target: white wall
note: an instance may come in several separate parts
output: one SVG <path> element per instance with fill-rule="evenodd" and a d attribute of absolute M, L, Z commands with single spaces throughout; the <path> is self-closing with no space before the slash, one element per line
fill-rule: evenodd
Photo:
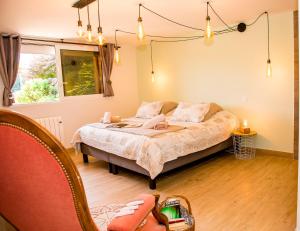
<path fill-rule="evenodd" d="M 10 109 L 24 114 L 34 118 L 38 118 L 54 116 L 62 116 L 64 126 L 65 146 L 70 147 L 70 142 L 74 132 L 81 126 L 88 123 L 99 121 L 105 111 L 110 111 L 114 114 L 124 116 L 129 116 L 135 113 L 138 103 L 137 77 L 136 70 L 136 49 L 134 46 L 126 45 L 122 45 L 121 53 L 122 57 L 122 63 L 119 65 L 114 65 L 112 76 L 112 79 L 115 96 L 110 98 L 105 98 L 101 95 L 74 96 L 68 97 L 61 97 L 60 102 L 25 105 L 17 105 L 10 107 Z M 69 46 L 63 45 L 56 48 L 75 49 L 87 49 L 87 47 Z M 0 80 L 0 104 L 2 105 L 3 84 Z M 61 82 L 61 74 L 60 67 L 58 67 L 58 76 Z M 58 52 L 56 56 L 60 56 Z"/>
<path fill-rule="evenodd" d="M 205 46 L 202 40 L 198 40 L 181 43 L 154 43 L 153 47 L 154 69 L 158 80 L 153 84 L 151 83 L 150 72 L 151 72 L 149 47 L 140 47 L 137 52 L 138 61 L 139 92 L 141 100 L 170 100 L 200 102 L 198 101 L 216 102 L 237 115 L 242 119 L 248 119 L 250 126 L 258 132 L 257 146 L 261 148 L 287 152 L 293 152 L 293 15 L 291 11 L 270 16 L 270 40 L 273 74 L 272 78 L 266 78 L 267 44 L 267 29 L 266 18 L 262 18 L 258 23 L 243 33 L 236 32 L 215 37 L 215 43 L 211 46 Z"/>

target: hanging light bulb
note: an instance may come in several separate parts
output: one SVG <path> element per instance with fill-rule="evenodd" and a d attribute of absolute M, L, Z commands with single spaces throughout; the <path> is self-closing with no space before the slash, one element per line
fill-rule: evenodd
<path fill-rule="evenodd" d="M 115 59 L 115 63 L 118 64 L 120 63 L 120 59 L 119 48 L 117 45 L 115 48 L 115 53 L 114 57 Z"/>
<path fill-rule="evenodd" d="M 77 34 L 79 37 L 83 37 L 84 36 L 84 32 L 82 24 L 82 21 L 79 20 L 78 23 Z"/>
<path fill-rule="evenodd" d="M 267 61 L 267 77 L 271 77 L 272 76 L 272 72 L 271 61 L 269 58 Z"/>
<path fill-rule="evenodd" d="M 204 39 L 205 44 L 210 45 L 213 43 L 214 36 L 214 32 L 212 31 L 210 17 L 208 14 L 208 10 L 209 2 L 207 2 L 207 11 L 206 24 L 206 28 L 205 32 Z"/>
<path fill-rule="evenodd" d="M 87 39 L 90 43 L 91 42 L 93 41 L 93 37 L 92 28 L 90 22 L 89 7 L 89 5 L 87 5 L 88 22 L 87 29 Z"/>
<path fill-rule="evenodd" d="M 142 41 L 144 37 L 144 30 L 142 22 L 142 18 L 140 16 L 138 19 L 138 23 L 137 36 L 140 41 Z"/>
<path fill-rule="evenodd" d="M 137 32 L 137 36 L 140 41 L 142 41 L 145 35 L 144 34 L 144 28 L 142 22 L 142 18 L 140 14 L 140 9 L 142 5 L 143 4 L 139 4 L 139 12 L 138 23 Z"/>
<path fill-rule="evenodd" d="M 97 41 L 100 46 L 102 46 L 104 43 L 104 38 L 101 25 L 100 14 L 100 5 L 99 0 L 97 0 L 98 6 L 98 32 Z"/>
<path fill-rule="evenodd" d="M 87 25 L 87 40 L 90 42 L 92 42 L 93 38 L 92 30 L 91 25 Z"/>
<path fill-rule="evenodd" d="M 213 36 L 213 32 L 211 28 L 210 17 L 211 16 L 207 16 L 206 21 L 206 29 L 205 34 L 206 38 L 211 39 Z"/>
<path fill-rule="evenodd" d="M 79 7 L 78 9 L 78 23 L 77 30 L 77 34 L 79 37 L 83 37 L 84 36 L 84 32 L 81 19 L 80 20 L 80 16 Z"/>
<path fill-rule="evenodd" d="M 155 81 L 156 80 L 154 71 L 152 69 L 151 76 L 151 80 L 153 84 Z"/>
<path fill-rule="evenodd" d="M 98 43 L 101 47 L 104 43 L 104 37 L 102 31 L 102 27 L 98 27 Z"/>

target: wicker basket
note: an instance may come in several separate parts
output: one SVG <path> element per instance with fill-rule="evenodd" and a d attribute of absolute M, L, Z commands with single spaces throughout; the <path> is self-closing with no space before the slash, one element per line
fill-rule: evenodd
<path fill-rule="evenodd" d="M 160 202 L 159 206 L 159 210 L 160 212 L 162 208 L 165 207 L 167 201 L 171 199 L 179 199 L 182 203 L 182 201 L 187 205 L 185 206 L 182 205 L 184 204 L 180 203 L 180 209 L 182 213 L 186 214 L 186 216 L 184 216 L 186 220 L 186 223 L 188 227 L 185 229 L 184 230 L 180 229 L 180 231 L 194 231 L 195 229 L 195 222 L 194 218 L 192 214 L 192 211 L 190 203 L 186 197 L 179 195 L 175 195 L 173 196 L 167 197 L 164 201 Z M 177 231 L 177 229 L 172 228 L 172 224 L 169 225 L 169 230 L 172 231 Z"/>

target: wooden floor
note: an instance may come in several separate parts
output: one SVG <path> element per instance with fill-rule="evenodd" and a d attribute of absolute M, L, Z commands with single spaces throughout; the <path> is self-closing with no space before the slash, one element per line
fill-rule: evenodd
<path fill-rule="evenodd" d="M 190 200 L 196 221 L 196 231 L 294 231 L 296 222 L 297 172 L 297 161 L 290 159 L 264 155 L 259 155 L 253 160 L 236 160 L 233 155 L 224 153 L 210 159 L 158 178 L 157 191 L 149 190 L 147 180 L 142 176 L 126 170 L 121 169 L 119 175 L 108 174 L 106 163 L 90 158 L 90 163 L 84 164 L 81 159 L 81 155 L 72 155 L 83 179 L 89 205 L 100 204 L 121 203 L 128 200 L 140 193 L 160 193 L 162 197 L 169 195 L 180 194 L 185 196 Z"/>

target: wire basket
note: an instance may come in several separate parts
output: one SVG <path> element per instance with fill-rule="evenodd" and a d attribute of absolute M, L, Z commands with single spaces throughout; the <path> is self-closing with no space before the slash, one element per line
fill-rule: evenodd
<path fill-rule="evenodd" d="M 237 135 L 235 134 L 233 138 L 234 150 L 235 157 L 242 160 L 251 159 L 255 158 L 256 149 L 255 148 L 255 135 Z"/>

